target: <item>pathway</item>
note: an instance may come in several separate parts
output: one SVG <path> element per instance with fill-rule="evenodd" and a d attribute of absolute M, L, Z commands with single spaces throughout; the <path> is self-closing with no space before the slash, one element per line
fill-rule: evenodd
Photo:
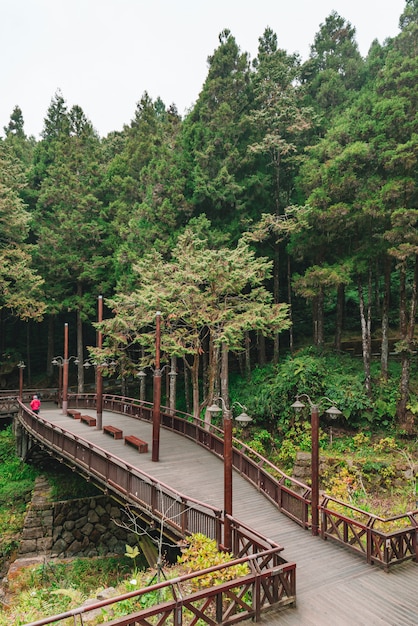
<path fill-rule="evenodd" d="M 261 494 L 234 471 L 233 484 L 233 516 L 284 547 L 283 558 L 297 563 L 297 607 L 265 614 L 261 623 L 285 626 L 418 626 L 418 563 L 409 562 L 393 567 L 388 574 L 377 566 L 370 566 L 359 556 L 332 542 L 315 537 L 282 514 Z M 41 412 L 42 417 L 107 450 L 187 496 L 195 498 L 223 509 L 223 462 L 213 454 L 180 435 L 161 429 L 159 462 L 151 462 L 151 452 L 140 454 L 132 447 L 76 420 L 61 414 L 59 409 L 44 406 Z M 111 424 L 122 429 L 125 435 L 133 434 L 152 444 L 152 424 L 125 416 L 104 411 L 102 425 Z M 85 414 L 95 415 L 94 410 L 82 410 Z"/>

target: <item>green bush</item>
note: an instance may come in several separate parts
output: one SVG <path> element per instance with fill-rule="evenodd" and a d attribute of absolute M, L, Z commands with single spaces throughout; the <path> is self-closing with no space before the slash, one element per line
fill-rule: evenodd
<path fill-rule="evenodd" d="M 237 399 L 247 407 L 248 413 L 254 418 L 254 425 L 269 429 L 271 433 L 288 434 L 299 420 L 291 407 L 298 394 L 308 394 L 313 402 L 319 402 L 327 396 L 342 412 L 336 423 L 349 429 L 368 428 L 390 428 L 396 415 L 396 406 L 398 399 L 398 388 L 391 380 L 387 382 L 380 379 L 380 363 L 372 363 L 373 397 L 369 398 L 366 393 L 364 383 L 364 373 L 361 359 L 356 359 L 350 356 L 327 352 L 319 353 L 311 346 L 285 358 L 276 366 L 256 367 L 248 380 L 231 379 L 231 399 Z M 309 402 L 302 397 L 306 405 L 302 417 L 303 421 L 309 419 Z M 393 363 L 391 367 L 391 374 L 395 375 L 399 364 Z M 330 406 L 324 399 L 322 406 L 323 411 Z"/>
<path fill-rule="evenodd" d="M 35 479 L 39 472 L 33 467 L 25 463 L 17 457 L 15 439 L 10 425 L 8 428 L 0 432 L 0 455 L 1 461 L 0 484 L 0 531 L 1 535 L 10 531 L 12 524 L 8 523 L 6 519 L 12 520 L 14 515 L 23 511 L 29 498 L 34 485 Z"/>

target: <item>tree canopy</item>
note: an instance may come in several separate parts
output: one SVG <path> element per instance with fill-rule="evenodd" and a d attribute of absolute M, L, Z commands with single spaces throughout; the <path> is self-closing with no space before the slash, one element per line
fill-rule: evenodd
<path fill-rule="evenodd" d="M 401 380 L 396 381 L 399 421 L 404 420 L 418 402 L 413 376 L 417 295 L 417 177 L 418 0 L 407 0 L 399 20 L 400 34 L 382 43 L 374 41 L 365 59 L 359 54 L 355 26 L 334 11 L 320 24 L 306 61 L 280 47 L 277 36 L 268 26 L 260 36 L 257 56 L 253 61 L 228 29 L 221 31 L 217 48 L 208 56 L 208 72 L 197 101 L 182 119 L 175 107 L 142 93 L 129 124 L 101 139 L 79 105 L 69 108 L 60 90 L 52 97 L 39 142 L 25 134 L 24 113 L 16 104 L 0 141 L 1 299 L 3 347 L 15 343 L 15 326 L 28 319 L 32 336 L 49 347 L 41 350 L 48 362 L 56 344 L 53 329 L 66 318 L 73 320 L 80 363 L 94 344 L 97 295 L 102 294 L 107 305 L 106 350 L 119 358 L 119 372 L 125 376 L 152 362 L 155 311 L 163 312 L 163 354 L 182 363 L 192 382 L 195 414 L 216 389 L 227 362 L 243 372 L 312 342 L 317 350 L 344 349 L 344 338 L 358 336 L 364 365 L 365 393 L 374 397 L 370 364 L 375 352 L 380 353 L 382 378 L 387 379 L 389 357 L 402 360 Z"/>

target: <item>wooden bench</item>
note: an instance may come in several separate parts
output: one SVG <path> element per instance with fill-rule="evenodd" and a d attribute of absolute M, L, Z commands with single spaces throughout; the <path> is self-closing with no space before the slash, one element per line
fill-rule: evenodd
<path fill-rule="evenodd" d="M 129 444 L 137 448 L 140 453 L 144 453 L 148 452 L 148 443 L 133 435 L 128 435 L 130 436 L 125 436 L 125 444 Z"/>
<path fill-rule="evenodd" d="M 84 422 L 89 426 L 96 426 L 96 418 L 88 415 L 81 415 L 80 417 L 80 421 L 83 422 Z"/>
<path fill-rule="evenodd" d="M 67 415 L 73 418 L 74 419 L 80 419 L 81 415 L 81 412 L 77 410 L 73 409 L 67 409 Z"/>
<path fill-rule="evenodd" d="M 107 425 L 103 427 L 103 433 L 111 434 L 114 438 L 115 439 L 122 439 L 123 435 L 123 431 L 120 429 L 111 425 Z"/>

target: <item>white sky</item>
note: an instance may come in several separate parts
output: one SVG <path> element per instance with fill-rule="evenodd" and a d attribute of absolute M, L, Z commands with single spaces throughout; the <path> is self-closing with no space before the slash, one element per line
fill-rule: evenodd
<path fill-rule="evenodd" d="M 0 0 L 0 135 L 8 123 L 15 104 L 22 108 L 26 134 L 39 138 L 49 104 L 59 88 L 68 106 L 79 105 L 102 137 L 112 130 L 120 130 L 133 119 L 137 102 L 146 90 L 154 101 L 159 95 L 167 106 L 174 102 L 181 115 L 196 101 L 207 75 L 207 58 L 219 45 L 218 34 L 226 28 L 231 31 L 242 51 L 249 52 L 252 58 L 256 57 L 259 38 L 268 26 L 277 34 L 279 46 L 290 53 L 297 52 L 306 59 L 320 25 L 334 9 L 356 28 L 356 37 L 362 56 L 366 55 L 373 40 L 377 38 L 381 44 L 388 37 L 397 36 L 399 18 L 405 7 L 405 0 Z"/>

